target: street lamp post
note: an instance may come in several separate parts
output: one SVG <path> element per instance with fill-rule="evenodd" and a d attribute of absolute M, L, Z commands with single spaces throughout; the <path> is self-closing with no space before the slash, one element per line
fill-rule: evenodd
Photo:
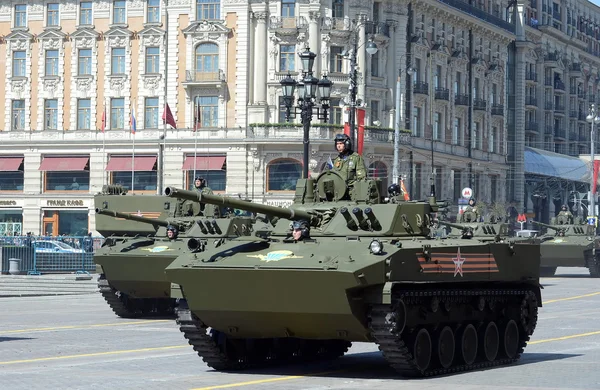
<path fill-rule="evenodd" d="M 317 118 L 327 122 L 331 89 L 333 84 L 324 74 L 321 80 L 319 80 L 313 76 L 313 67 L 316 55 L 306 47 L 304 52 L 299 53 L 303 68 L 303 78 L 299 83 L 288 74 L 280 83 L 282 85 L 284 102 L 286 109 L 286 118 L 287 122 L 299 112 L 303 129 L 303 178 L 308 178 L 309 158 L 309 147 L 310 141 L 309 134 L 312 117 L 316 112 Z M 298 86 L 298 106 L 294 107 L 294 90 Z M 316 105 L 317 93 L 317 88 L 321 106 Z"/>
<path fill-rule="evenodd" d="M 355 141 L 356 127 L 357 88 L 358 86 L 357 58 L 358 44 L 358 38 L 355 35 L 352 52 L 350 56 L 349 88 L 350 100 L 349 122 L 350 134 L 349 136 L 353 144 L 356 145 Z M 366 50 L 368 54 L 373 55 L 377 53 L 378 47 L 376 43 L 370 38 L 366 45 Z M 363 72 L 366 70 L 362 69 L 360 70 Z"/>
<path fill-rule="evenodd" d="M 596 185 L 594 175 L 594 166 L 595 154 L 594 156 L 595 148 L 595 136 L 594 125 L 600 123 L 600 118 L 597 113 L 596 106 L 593 102 L 590 106 L 589 113 L 586 119 L 591 125 L 591 135 L 590 150 L 591 168 L 590 197 L 589 207 L 591 216 L 596 216 L 595 207 L 595 198 L 594 189 Z"/>

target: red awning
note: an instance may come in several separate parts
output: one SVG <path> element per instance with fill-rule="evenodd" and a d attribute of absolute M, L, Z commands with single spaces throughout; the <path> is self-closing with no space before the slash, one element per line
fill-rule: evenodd
<path fill-rule="evenodd" d="M 0 171 L 5 172 L 12 172 L 19 171 L 19 169 L 23 162 L 23 157 L 1 157 L 0 160 Z"/>
<path fill-rule="evenodd" d="M 84 171 L 89 161 L 89 157 L 66 157 L 62 156 L 60 157 L 44 157 L 44 158 L 39 168 L 40 171 Z"/>
<path fill-rule="evenodd" d="M 112 156 L 109 161 L 106 167 L 106 171 L 132 171 L 132 156 Z M 135 156 L 135 160 L 133 168 L 134 171 L 153 171 L 157 160 L 157 156 Z"/>
<path fill-rule="evenodd" d="M 194 168 L 197 170 L 222 170 L 226 161 L 226 156 L 196 156 L 195 166 L 194 163 L 194 156 L 187 156 L 183 164 L 183 170 L 194 170 Z"/>

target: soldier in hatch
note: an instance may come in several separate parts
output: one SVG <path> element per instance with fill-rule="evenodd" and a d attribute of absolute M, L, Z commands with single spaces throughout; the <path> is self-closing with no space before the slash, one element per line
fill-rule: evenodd
<path fill-rule="evenodd" d="M 338 134 L 335 138 L 335 147 L 339 154 L 333 162 L 333 166 L 332 170 L 341 176 L 345 180 L 347 185 L 352 186 L 356 180 L 362 180 L 366 178 L 366 167 L 362 156 L 352 150 L 352 143 L 348 135 L 342 134 Z"/>
<path fill-rule="evenodd" d="M 171 225 L 168 225 L 167 228 L 167 236 L 170 240 L 174 240 L 177 239 L 178 235 L 178 230 L 175 226 Z"/>
<path fill-rule="evenodd" d="M 213 194 L 213 191 L 207 186 L 206 181 L 203 177 L 199 176 L 195 178 L 194 185 L 196 191 L 201 193 L 202 194 Z"/>
<path fill-rule="evenodd" d="M 479 221 L 481 216 L 479 210 L 479 209 L 476 205 L 476 201 L 474 198 L 470 198 L 467 206 L 464 211 L 465 213 L 470 212 L 475 213 L 476 217 L 476 221 Z"/>
<path fill-rule="evenodd" d="M 294 221 L 292 224 L 292 232 L 291 237 L 296 241 L 301 241 L 305 239 L 310 238 L 310 228 L 309 224 L 305 221 Z"/>
<path fill-rule="evenodd" d="M 569 220 L 572 220 L 573 216 L 573 215 L 568 209 L 567 205 L 562 204 L 564 205 L 561 206 L 561 210 L 558 215 L 559 216 L 565 216 L 569 218 Z"/>

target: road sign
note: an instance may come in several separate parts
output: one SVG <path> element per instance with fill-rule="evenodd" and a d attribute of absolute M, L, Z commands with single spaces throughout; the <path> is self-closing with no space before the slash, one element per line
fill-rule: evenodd
<path fill-rule="evenodd" d="M 597 217 L 595 216 L 588 216 L 587 220 L 588 224 L 589 225 L 598 227 L 597 226 L 597 222 L 598 224 Z"/>
<path fill-rule="evenodd" d="M 468 187 L 466 187 L 462 189 L 461 194 L 463 198 L 471 198 L 473 194 L 473 190 L 470 188 Z"/>

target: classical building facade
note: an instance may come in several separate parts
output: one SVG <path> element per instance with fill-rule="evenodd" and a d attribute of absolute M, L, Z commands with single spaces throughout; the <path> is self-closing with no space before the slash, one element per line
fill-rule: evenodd
<path fill-rule="evenodd" d="M 243 0 L 176 0 L 6 1 L 0 5 L 0 87 L 5 93 L 4 105 L 0 105 L 0 233 L 82 234 L 94 229 L 93 195 L 108 183 L 123 184 L 135 193 L 157 193 L 165 186 L 188 187 L 195 175 L 204 175 L 215 192 L 245 197 L 256 202 L 284 205 L 291 201 L 295 181 L 302 173 L 302 131 L 298 117 L 285 124 L 280 81 L 289 74 L 296 79 L 303 73 L 297 53 L 308 47 L 317 54 L 315 76 L 325 73 L 334 83 L 328 124 L 314 119 L 310 134 L 310 170 L 317 173 L 334 153 L 333 137 L 342 130 L 348 97 L 349 50 L 357 46 L 358 100 L 366 112 L 364 156 L 371 176 L 390 182 L 393 162 L 393 127 L 403 129 L 399 161 L 400 173 L 408 182 L 412 198 L 426 198 L 432 178 L 439 197 L 456 202 L 463 187 L 472 187 L 479 201 L 506 201 L 508 164 L 507 89 L 509 49 L 515 40 L 514 20 L 508 17 L 506 0 L 470 4 L 457 0 L 392 1 L 322 0 L 247 1 Z M 168 103 L 177 128 L 162 123 L 164 103 Z M 375 42 L 379 50 L 372 56 L 365 51 L 367 41 Z"/>

